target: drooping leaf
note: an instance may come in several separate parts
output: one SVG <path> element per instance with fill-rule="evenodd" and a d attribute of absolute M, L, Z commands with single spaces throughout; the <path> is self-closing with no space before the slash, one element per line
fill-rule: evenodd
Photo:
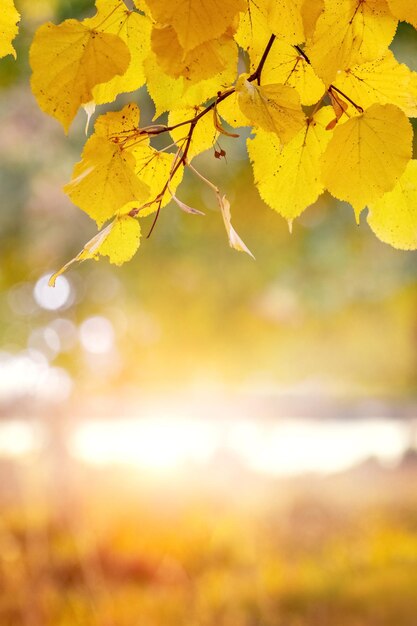
<path fill-rule="evenodd" d="M 152 24 L 149 18 L 136 12 L 129 11 L 122 0 L 96 0 L 97 15 L 89 20 L 85 20 L 89 27 L 103 33 L 116 35 L 124 41 L 130 53 L 130 62 L 125 72 L 121 75 L 117 75 L 107 82 L 96 85 L 93 89 L 93 97 L 96 104 L 101 104 L 114 101 L 119 94 L 133 92 L 142 86 L 146 79 L 144 68 L 144 62 L 150 51 L 150 40 Z"/>
<path fill-rule="evenodd" d="M 251 70 L 255 68 L 258 61 L 261 57 L 267 43 L 272 35 L 272 31 L 268 19 L 268 6 L 266 2 L 259 3 L 259 1 L 249 0 L 247 6 L 247 10 L 241 14 L 238 28 L 235 34 L 235 39 L 241 48 L 248 53 L 251 66 Z"/>
<path fill-rule="evenodd" d="M 388 50 L 382 58 L 359 65 L 353 66 L 349 69 L 338 74 L 334 84 L 345 93 L 349 94 L 350 98 L 363 108 L 367 108 L 375 103 L 385 104 L 390 103 L 399 107 L 410 117 L 417 117 L 417 107 L 416 86 L 417 74 L 413 72 L 405 65 L 397 62 L 392 52 Z"/>
<path fill-rule="evenodd" d="M 303 20 L 301 13 L 301 8 L 303 0 L 274 0 L 273 2 L 269 2 L 268 19 L 272 32 L 276 35 L 278 39 L 285 41 L 291 44 L 301 44 L 305 39 Z"/>
<path fill-rule="evenodd" d="M 259 86 L 241 76 L 237 83 L 238 100 L 240 108 L 251 124 L 264 130 L 276 133 L 283 143 L 290 141 L 304 125 L 305 116 L 301 108 L 299 95 L 294 88 L 287 85 L 277 84 Z"/>
<path fill-rule="evenodd" d="M 280 83 L 294 87 L 298 93 L 302 104 L 308 106 L 316 103 L 325 92 L 325 87 L 323 82 L 315 73 L 311 65 L 307 61 L 304 56 L 299 53 L 295 47 L 279 40 L 274 42 L 271 50 L 266 60 L 262 73 L 262 82 L 266 84 Z"/>
<path fill-rule="evenodd" d="M 239 105 L 239 94 L 235 92 L 228 97 L 217 105 L 217 110 L 222 119 L 224 119 L 228 124 L 234 128 L 243 127 L 248 126 L 250 123 L 246 115 L 243 114 Z"/>
<path fill-rule="evenodd" d="M 227 64 L 221 72 L 209 78 L 194 83 L 181 76 L 176 78 L 163 71 L 154 52 L 151 52 L 145 62 L 145 70 L 147 78 L 147 86 L 149 94 L 154 102 L 156 111 L 155 116 L 156 118 L 166 111 L 182 109 L 186 106 L 194 107 L 208 100 L 232 84 L 235 80 L 237 71 L 238 51 L 237 46 L 228 44 Z"/>
<path fill-rule="evenodd" d="M 335 79 L 338 71 L 346 69 L 354 65 L 372 60 L 383 55 L 393 38 L 396 30 L 397 20 L 391 13 L 386 0 L 325 0 L 325 7 L 323 12 L 317 20 L 316 28 L 306 50 L 314 69 L 320 78 L 328 85 Z"/>
<path fill-rule="evenodd" d="M 218 132 L 214 125 L 212 115 L 205 115 L 198 123 L 195 127 L 192 136 L 191 142 L 188 149 L 188 156 L 189 160 L 206 150 L 213 148 L 215 141 L 218 136 Z M 202 111 L 203 107 L 196 107 L 194 108 L 189 107 L 172 112 L 169 116 L 168 125 L 175 125 L 192 119 Z M 190 130 L 190 124 L 185 124 L 171 131 L 170 134 L 174 141 L 185 149 L 186 145 L 186 139 Z"/>
<path fill-rule="evenodd" d="M 248 140 L 248 151 L 253 168 L 255 183 L 262 198 L 266 203 L 288 220 L 292 220 L 300 215 L 302 211 L 315 202 L 324 189 L 320 174 L 320 160 L 332 136 L 325 128 L 333 114 L 331 107 L 325 107 L 316 114 L 313 119 L 306 120 L 305 125 L 289 143 L 281 146 L 278 137 L 274 134 L 259 130 L 254 138 Z"/>
<path fill-rule="evenodd" d="M 236 43 L 229 37 L 221 37 L 206 42 L 187 52 L 183 50 L 179 43 L 175 30 L 170 25 L 158 28 L 154 27 L 152 34 L 152 48 L 162 69 L 169 75 L 175 78 L 183 77 L 191 85 L 210 78 L 220 73 L 227 67 L 229 60 L 235 56 Z"/>
<path fill-rule="evenodd" d="M 238 251 L 242 251 L 246 253 L 253 258 L 255 258 L 254 256 L 235 230 L 231 222 L 231 214 L 230 203 L 227 199 L 226 196 L 218 194 L 217 197 L 228 237 L 230 246 L 234 249 Z"/>
<path fill-rule="evenodd" d="M 324 10 L 325 2 L 324 0 L 303 0 L 301 7 L 301 12 L 303 23 L 306 40 L 308 40 L 313 34 L 315 30 L 318 18 L 323 11 Z"/>
<path fill-rule="evenodd" d="M 33 72 L 31 82 L 32 90 L 41 109 L 61 122 L 67 132 L 80 106 L 93 100 L 93 89 L 97 84 L 109 81 L 117 74 L 122 75 L 127 70 L 130 60 L 130 55 L 127 45 L 116 35 L 104 33 L 89 28 L 88 24 L 69 19 L 57 26 L 49 22 L 40 27 L 36 32 L 30 51 L 30 61 Z"/>
<path fill-rule="evenodd" d="M 417 28 L 417 5 L 414 0 L 388 0 L 389 7 L 392 13 L 397 19 L 408 22 Z"/>
<path fill-rule="evenodd" d="M 187 52 L 203 43 L 217 38 L 224 34 L 232 26 L 239 12 L 245 10 L 245 2 L 241 0 L 171 0 L 167 2 L 163 0 L 146 0 L 156 22 L 160 24 L 168 24 L 172 26 L 177 34 L 180 45 Z"/>
<path fill-rule="evenodd" d="M 18 32 L 18 27 L 17 25 L 20 19 L 19 12 L 15 9 L 14 0 L 2 0 L 2 4 L 0 14 L 0 58 L 1 58 L 10 54 L 16 58 L 16 53 L 12 43 Z"/>
<path fill-rule="evenodd" d="M 171 201 L 171 193 L 174 193 L 181 182 L 183 177 L 183 167 L 178 168 L 172 177 L 173 170 L 177 162 L 176 154 L 159 151 L 151 147 L 139 147 L 132 150 L 136 162 L 135 171 L 137 178 L 147 186 L 149 190 L 147 205 L 140 209 L 138 213 L 139 217 L 146 216 L 156 211 L 159 205 L 162 209 Z M 169 184 L 159 204 L 159 196 L 169 180 Z M 123 207 L 120 212 L 127 212 L 128 207 Z"/>
<path fill-rule="evenodd" d="M 121 135 L 121 127 L 134 128 L 138 123 L 138 110 L 136 105 L 127 105 L 123 110 L 117 113 L 110 113 L 97 119 L 95 126 L 96 132 L 90 137 L 85 146 L 82 156 L 82 160 L 75 166 L 72 179 L 65 187 L 65 191 L 72 201 L 96 221 L 99 226 L 116 214 L 120 208 L 132 201 L 142 204 L 149 199 L 149 186 L 138 178 L 135 171 L 136 167 L 136 158 L 128 146 L 124 145 L 125 135 Z"/>
<path fill-rule="evenodd" d="M 374 104 L 361 115 L 356 116 L 337 126 L 324 154 L 322 162 L 322 173 L 323 183 L 333 196 L 351 203 L 357 216 L 366 205 L 375 201 L 393 188 L 405 169 L 412 155 L 412 127 L 405 114 L 396 106 L 389 104 L 384 105 Z"/>
<path fill-rule="evenodd" d="M 417 250 L 417 161 L 413 160 L 408 163 L 405 171 L 392 191 L 387 193 L 374 203 L 369 206 L 368 222 L 373 231 L 380 240 L 397 248 L 405 250 Z"/>
<path fill-rule="evenodd" d="M 79 254 L 67 263 L 49 279 L 49 286 L 55 286 L 56 279 L 75 263 L 91 259 L 97 260 L 100 256 L 108 256 L 111 263 L 121 265 L 131 259 L 139 248 L 141 232 L 140 225 L 138 220 L 127 215 L 118 217 L 90 240 L 85 245 Z"/>

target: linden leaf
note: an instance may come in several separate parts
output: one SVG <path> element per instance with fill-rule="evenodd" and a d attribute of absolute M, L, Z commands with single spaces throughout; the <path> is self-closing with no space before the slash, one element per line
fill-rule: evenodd
<path fill-rule="evenodd" d="M 217 199 L 219 204 L 223 219 L 225 227 L 228 237 L 230 246 L 237 251 L 241 251 L 246 253 L 254 259 L 255 257 L 240 237 L 233 227 L 231 221 L 231 216 L 230 203 L 224 195 L 217 194 Z"/>
<path fill-rule="evenodd" d="M 119 266 L 126 262 L 131 260 L 139 247 L 141 233 L 139 221 L 129 216 L 118 216 L 115 220 L 108 225 L 100 232 L 87 242 L 81 252 L 50 277 L 48 285 L 54 287 L 56 279 L 75 263 L 91 259 L 97 260 L 100 256 L 108 256 L 111 263 L 115 264 Z"/>
<path fill-rule="evenodd" d="M 269 3 L 268 18 L 268 22 L 273 33 L 280 39 L 292 44 L 297 44 L 302 43 L 305 39 L 303 21 L 301 13 L 301 7 L 303 0 L 275 0 Z"/>
<path fill-rule="evenodd" d="M 394 104 L 400 108 L 410 117 L 417 117 L 417 101 L 415 89 L 416 73 L 411 72 L 406 65 L 398 63 L 390 50 L 384 56 L 374 61 L 354 66 L 347 70 L 339 73 L 333 84 L 349 96 L 364 109 L 375 103 L 389 103 Z"/>
<path fill-rule="evenodd" d="M 115 35 L 100 32 L 90 29 L 86 24 L 70 18 L 58 26 L 49 22 L 40 27 L 36 32 L 30 51 L 30 61 L 33 72 L 31 82 L 32 90 L 42 110 L 59 120 L 67 132 L 80 106 L 93 100 L 93 89 L 97 84 L 108 81 L 118 74 L 124 74 L 130 62 L 130 54 L 125 42 Z"/>
<path fill-rule="evenodd" d="M 94 132 L 96 136 L 104 137 L 109 140 L 113 140 L 118 137 L 121 140 L 126 139 L 130 135 L 137 133 L 139 126 L 140 114 L 138 106 L 134 103 L 129 103 L 120 111 L 111 111 L 98 117 L 94 125 Z"/>
<path fill-rule="evenodd" d="M 238 54 L 238 47 L 231 41 L 227 47 L 228 51 L 227 63 L 223 70 L 210 78 L 193 83 L 182 76 L 178 78 L 168 75 L 160 66 L 156 56 L 152 51 L 145 62 L 145 70 L 147 78 L 147 87 L 149 94 L 154 102 L 156 111 L 155 119 L 165 112 L 183 108 L 187 106 L 193 107 L 209 99 L 232 84 L 236 78 Z"/>
<path fill-rule="evenodd" d="M 301 12 L 303 23 L 305 35 L 306 39 L 308 39 L 313 35 L 316 25 L 318 19 L 320 15 L 324 9 L 324 0 L 314 0 L 314 2 L 311 0 L 304 0 L 301 7 Z"/>
<path fill-rule="evenodd" d="M 417 160 L 411 160 L 408 164 L 405 171 L 392 191 L 387 193 L 374 203 L 369 206 L 368 222 L 373 231 L 380 240 L 391 245 L 396 248 L 406 250 L 417 250 Z"/>
<path fill-rule="evenodd" d="M 384 53 L 394 37 L 398 21 L 391 15 L 386 0 L 326 0 L 324 10 L 318 19 L 312 40 L 306 48 L 306 52 L 317 74 L 326 84 L 330 84 L 334 79 L 338 71 L 346 69 L 350 66 L 378 58 Z"/>
<path fill-rule="evenodd" d="M 170 26 L 158 27 L 154 27 L 152 34 L 152 48 L 162 69 L 168 74 L 176 78 L 182 77 L 191 84 L 207 79 L 221 72 L 227 65 L 230 58 L 237 57 L 235 53 L 236 43 L 228 37 L 221 37 L 215 40 L 208 41 L 185 53 L 179 43 L 175 30 Z"/>
<path fill-rule="evenodd" d="M 18 32 L 18 27 L 17 25 L 20 19 L 20 16 L 14 5 L 14 0 L 3 0 L 0 15 L 0 58 L 12 54 L 16 59 L 16 53 L 12 43 Z"/>
<path fill-rule="evenodd" d="M 122 0 L 96 0 L 97 15 L 89 20 L 85 20 L 89 27 L 108 34 L 116 35 L 125 42 L 130 54 L 130 62 L 125 72 L 121 75 L 114 76 L 110 81 L 97 85 L 93 89 L 93 95 L 96 105 L 114 101 L 120 93 L 126 93 L 135 91 L 145 83 L 144 62 L 150 52 L 151 21 L 147 17 L 135 12 L 129 11 Z"/>
<path fill-rule="evenodd" d="M 280 83 L 294 87 L 298 93 L 302 104 L 308 106 L 316 103 L 325 92 L 325 86 L 323 82 L 315 73 L 312 67 L 302 55 L 297 51 L 295 47 L 280 41 L 275 41 L 263 67 L 262 74 L 262 82 L 267 84 Z M 258 65 L 260 58 L 256 60 L 254 68 Z"/>
<path fill-rule="evenodd" d="M 187 154 L 189 160 L 208 149 L 212 148 L 218 136 L 218 133 L 214 125 L 212 115 L 205 115 L 198 122 L 193 131 L 192 139 Z M 195 108 L 188 107 L 171 113 L 168 118 L 168 124 L 171 126 L 193 119 L 196 115 L 204 109 L 196 106 Z M 185 124 L 171 131 L 170 134 L 175 142 L 184 149 L 187 137 L 190 131 L 190 124 Z"/>
<path fill-rule="evenodd" d="M 239 12 L 244 10 L 245 6 L 244 0 L 169 0 L 146 0 L 156 22 L 160 24 L 168 24 L 172 26 L 177 34 L 180 45 L 187 52 L 203 43 L 217 38 L 224 34 L 233 24 L 235 18 Z"/>
<path fill-rule="evenodd" d="M 400 20 L 408 22 L 414 26 L 414 28 L 417 28 L 417 5 L 415 0 L 388 0 L 388 4 L 391 11 L 394 16 Z"/>
<path fill-rule="evenodd" d="M 253 125 L 270 132 L 275 132 L 283 142 L 288 142 L 303 127 L 305 116 L 301 108 L 299 95 L 294 88 L 287 85 L 275 84 L 258 86 L 241 76 L 238 80 L 236 87 L 239 105 L 243 113 Z"/>
<path fill-rule="evenodd" d="M 124 144 L 127 136 L 122 134 L 120 139 L 121 128 L 132 128 L 136 116 L 136 126 L 138 122 L 138 110 L 136 105 L 127 105 L 122 111 L 99 117 L 95 125 L 95 132 L 89 139 L 84 148 L 81 161 L 75 165 L 72 180 L 65 186 L 64 190 L 72 201 L 96 221 L 99 226 L 109 219 L 122 207 L 128 203 L 134 201 L 142 205 L 149 197 L 149 186 L 137 177 L 135 172 L 136 164 L 135 157 Z"/>
<path fill-rule="evenodd" d="M 243 114 L 240 108 L 239 103 L 239 93 L 234 92 L 227 98 L 219 103 L 216 108 L 218 113 L 228 124 L 234 128 L 243 127 L 248 126 L 249 122 L 247 116 Z"/>
<path fill-rule="evenodd" d="M 263 5 L 255 1 L 249 0 L 247 11 L 241 15 L 238 28 L 235 35 L 235 39 L 241 48 L 248 52 L 252 68 L 256 67 L 257 60 L 261 58 L 266 45 L 272 34 L 267 13 L 268 8 L 264 1 Z"/>
<path fill-rule="evenodd" d="M 149 215 L 168 204 L 183 178 L 183 168 L 178 168 L 174 175 L 171 177 L 174 166 L 177 162 L 175 154 L 159 151 L 149 146 L 137 146 L 131 150 L 136 160 L 135 173 L 137 178 L 147 186 L 149 190 L 148 196 L 149 200 L 140 207 L 137 202 L 131 202 L 120 209 L 119 213 L 129 213 L 133 210 L 141 217 Z M 163 197 L 160 196 L 164 192 Z"/>
<path fill-rule="evenodd" d="M 389 104 L 384 105 L 374 104 L 362 114 L 350 119 L 336 128 L 323 157 L 322 164 L 322 174 L 323 182 L 332 195 L 351 204 L 355 211 L 357 218 L 366 204 L 373 202 L 392 189 L 403 172 L 412 155 L 412 127 L 405 114 L 396 106 Z"/>
<path fill-rule="evenodd" d="M 281 147 L 278 137 L 274 134 L 259 130 L 254 138 L 248 140 L 248 151 L 253 168 L 255 183 L 262 198 L 268 205 L 290 221 L 300 215 L 303 210 L 315 202 L 324 189 L 320 174 L 320 160 L 331 138 L 331 134 L 326 130 L 326 126 L 331 118 L 333 113 L 331 107 L 326 107 L 317 112 L 313 119 L 307 119 L 304 126 L 290 142 Z"/>

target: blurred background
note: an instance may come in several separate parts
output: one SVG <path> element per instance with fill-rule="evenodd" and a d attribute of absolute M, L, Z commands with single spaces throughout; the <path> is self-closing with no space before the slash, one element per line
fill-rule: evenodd
<path fill-rule="evenodd" d="M 70 270 L 52 290 L 46 285 L 50 274 L 75 255 L 96 231 L 94 223 L 68 201 L 62 190 L 85 143 L 85 118 L 80 115 L 67 138 L 58 124 L 39 111 L 29 89 L 28 47 L 38 24 L 92 14 L 90 0 L 18 0 L 23 17 L 16 45 L 19 58 L 0 61 L 0 342 L 0 622 L 2 626 L 148 626 L 179 624 L 206 626 L 312 626 L 416 625 L 417 601 L 417 254 L 397 251 L 377 241 L 365 221 L 356 227 L 352 208 L 325 195 L 296 222 L 290 236 L 286 222 L 263 204 L 255 190 L 245 148 L 245 129 L 240 140 L 222 138 L 226 163 L 208 152 L 198 158 L 200 167 L 230 198 L 234 225 L 257 259 L 230 250 L 215 200 L 195 178 L 187 176 L 178 196 L 206 213 L 204 218 L 183 214 L 174 204 L 163 210 L 150 239 L 144 237 L 136 259 L 121 268 L 92 260 Z M 398 59 L 417 69 L 417 36 L 413 28 L 401 24 L 393 46 Z M 144 91 L 119 99 L 114 108 L 134 99 L 140 105 L 143 119 L 152 120 L 152 105 Z M 152 217 L 144 222 L 144 235 L 152 226 Z"/>

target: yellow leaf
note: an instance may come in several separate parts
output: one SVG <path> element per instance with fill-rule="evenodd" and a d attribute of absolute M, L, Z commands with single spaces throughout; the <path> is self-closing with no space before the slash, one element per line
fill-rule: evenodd
<path fill-rule="evenodd" d="M 400 20 L 409 22 L 411 24 L 417 29 L 417 5 L 415 0 L 388 0 L 389 7 L 393 15 Z"/>
<path fill-rule="evenodd" d="M 103 115 L 99 116 L 95 122 L 94 129 L 95 135 L 111 140 L 113 140 L 118 137 L 122 140 L 136 132 L 139 128 L 140 113 L 137 104 L 131 103 L 126 105 L 121 111 L 111 111 Z"/>
<path fill-rule="evenodd" d="M 324 9 L 325 0 L 303 0 L 301 8 L 301 12 L 303 23 L 305 35 L 306 39 L 308 39 L 313 35 L 316 25 L 318 19 L 320 15 Z"/>
<path fill-rule="evenodd" d="M 315 202 L 324 189 L 320 174 L 320 161 L 332 135 L 326 130 L 326 126 L 334 114 L 330 106 L 319 110 L 312 120 L 306 120 L 305 125 L 290 142 L 281 147 L 278 137 L 274 134 L 263 131 L 257 131 L 255 138 L 248 140 L 248 151 L 253 168 L 255 183 L 263 200 L 285 218 L 291 220 L 300 215 L 303 210 Z"/>
<path fill-rule="evenodd" d="M 374 203 L 369 206 L 368 222 L 377 237 L 382 241 L 402 250 L 417 250 L 417 161 L 413 160 L 408 163 L 405 171 L 392 191 L 387 193 Z"/>
<path fill-rule="evenodd" d="M 369 61 L 382 56 L 393 39 L 396 29 L 397 21 L 390 12 L 386 0 L 325 0 L 325 9 L 318 19 L 312 40 L 307 47 L 306 51 L 317 74 L 327 84 L 331 83 L 339 70 L 347 69 L 353 65 Z"/>
<path fill-rule="evenodd" d="M 122 0 L 96 0 L 97 15 L 89 20 L 84 20 L 90 27 L 104 33 L 116 35 L 124 41 L 130 53 L 130 62 L 125 72 L 121 75 L 116 75 L 108 82 L 97 85 L 93 88 L 93 97 L 96 104 L 101 104 L 114 101 L 120 93 L 126 93 L 134 91 L 141 87 L 145 82 L 144 62 L 150 50 L 151 21 L 146 17 L 136 12 L 129 11 Z"/>
<path fill-rule="evenodd" d="M 392 189 L 403 172 L 412 155 L 412 127 L 405 114 L 396 106 L 389 104 L 384 105 L 374 104 L 363 113 L 336 127 L 322 161 L 322 171 L 323 183 L 333 196 L 351 203 L 358 219 L 360 212 L 368 203 L 373 202 Z"/>
<path fill-rule="evenodd" d="M 324 93 L 325 87 L 322 81 L 315 73 L 312 67 L 292 44 L 276 39 L 273 44 L 266 59 L 262 72 L 262 84 L 269 84 L 279 83 L 291 85 L 298 91 L 302 104 L 307 105 L 315 104 Z M 252 9 L 242 16 L 235 38 L 239 45 L 248 52 L 250 60 L 250 72 L 255 71 L 260 62 L 271 33 L 270 25 L 266 17 L 257 6 L 250 5 Z"/>
<path fill-rule="evenodd" d="M 268 8 L 267 4 L 249 0 L 246 12 L 241 14 L 238 28 L 235 35 L 235 39 L 241 48 L 248 52 L 252 70 L 254 69 L 258 61 L 261 57 L 272 34 L 267 14 Z"/>
<path fill-rule="evenodd" d="M 268 18 L 268 22 L 272 31 L 278 38 L 291 44 L 301 44 L 305 39 L 303 21 L 301 11 L 302 0 L 274 0 L 269 2 Z"/>
<path fill-rule="evenodd" d="M 265 63 L 262 73 L 262 82 L 266 84 L 280 83 L 294 87 L 298 93 L 302 104 L 308 106 L 316 103 L 323 95 L 325 91 L 325 87 L 323 82 L 315 73 L 312 67 L 300 53 L 292 46 L 284 42 L 279 41 L 275 41 Z M 257 65 L 261 59 L 257 59 L 256 64 Z"/>
<path fill-rule="evenodd" d="M 136 202 L 142 205 L 149 197 L 149 187 L 135 175 L 136 163 L 134 154 L 122 144 L 124 137 L 122 128 L 133 128 L 135 116 L 138 125 L 138 111 L 136 105 L 127 105 L 122 111 L 99 117 L 95 126 L 96 131 L 89 139 L 84 148 L 81 161 L 75 166 L 72 180 L 65 186 L 64 190 L 72 201 L 96 221 L 99 226 L 116 214 L 118 210 L 129 202 Z"/>
<path fill-rule="evenodd" d="M 160 24 L 168 24 L 172 26 L 177 34 L 180 45 L 187 52 L 207 41 L 213 40 L 224 34 L 233 24 L 236 16 L 245 9 L 245 0 L 169 0 L 146 0 L 156 22 Z"/>
<path fill-rule="evenodd" d="M 0 14 L 0 58 L 12 54 L 16 59 L 16 53 L 12 44 L 12 43 L 18 32 L 18 27 L 17 25 L 20 19 L 20 16 L 14 5 L 14 0 L 2 0 L 2 4 Z"/>
<path fill-rule="evenodd" d="M 239 98 L 238 93 L 235 92 L 227 98 L 218 104 L 217 109 L 219 114 L 228 124 L 234 128 L 241 127 L 245 127 L 249 125 L 248 118 L 242 112 L 239 105 L 238 98 Z"/>
<path fill-rule="evenodd" d="M 155 119 L 166 111 L 171 111 L 184 108 L 186 106 L 194 107 L 199 105 L 230 86 L 236 78 L 238 50 L 235 44 L 229 51 L 226 67 L 219 73 L 212 77 L 192 84 L 183 77 L 175 78 L 163 71 L 158 62 L 156 55 L 152 51 L 145 62 L 145 70 L 147 78 L 147 88 L 156 108 Z"/>
<path fill-rule="evenodd" d="M 188 159 L 191 160 L 195 156 L 213 147 L 218 135 L 214 125 L 212 113 L 208 113 L 200 119 L 194 129 L 191 142 L 188 151 Z M 203 107 L 189 107 L 171 112 L 168 118 L 168 124 L 171 126 L 192 119 L 202 111 Z M 185 148 L 186 139 L 190 130 L 190 124 L 186 124 L 169 132 L 171 136 L 178 146 Z"/>
<path fill-rule="evenodd" d="M 301 108 L 299 95 L 294 88 L 287 85 L 276 84 L 259 86 L 246 80 L 242 75 L 238 80 L 236 87 L 238 94 L 238 100 L 240 108 L 251 124 L 267 131 L 276 133 L 282 142 L 288 142 L 304 126 L 305 116 Z"/>
<path fill-rule="evenodd" d="M 154 103 L 155 107 L 155 120 L 165 112 L 171 110 L 177 106 L 180 101 L 182 105 L 182 97 L 185 89 L 183 78 L 174 78 L 163 71 L 158 62 L 156 55 L 151 51 L 144 65 L 146 77 L 146 83 L 148 92 Z"/>
<path fill-rule="evenodd" d="M 111 223 L 112 227 L 106 238 L 100 244 L 95 253 L 104 256 L 108 256 L 111 263 L 119 266 L 128 261 L 134 256 L 139 246 L 141 233 L 139 221 L 127 215 L 119 216 Z"/>
<path fill-rule="evenodd" d="M 119 266 L 128 261 L 133 257 L 139 247 L 141 234 L 140 225 L 137 219 L 125 215 L 118 217 L 90 240 L 79 254 L 66 264 L 50 278 L 49 285 L 54 287 L 57 278 L 76 262 L 80 262 L 91 259 L 97 260 L 100 256 L 108 256 L 111 263 L 115 264 Z"/>
<path fill-rule="evenodd" d="M 167 205 L 171 199 L 171 194 L 175 192 L 183 177 L 183 167 L 179 167 L 171 179 L 171 173 L 176 162 L 174 154 L 159 151 L 151 147 L 138 148 L 133 150 L 136 162 L 135 172 L 138 179 L 148 186 L 149 190 L 149 201 L 138 212 L 139 217 L 146 216 L 156 211 L 158 207 L 158 199 L 166 184 L 169 180 L 169 186 L 166 190 L 160 204 L 161 208 Z M 126 213 L 133 207 L 132 203 L 121 209 L 120 213 Z"/>
<path fill-rule="evenodd" d="M 228 37 L 221 37 L 215 40 L 208 41 L 187 52 L 183 50 L 179 43 L 175 30 L 170 26 L 154 27 L 152 34 L 152 48 L 163 71 L 176 78 L 182 77 L 191 85 L 220 73 L 227 65 L 231 57 L 237 59 L 236 43 Z"/>
<path fill-rule="evenodd" d="M 125 43 L 116 35 L 99 32 L 91 29 L 83 23 L 70 19 L 57 26 L 49 22 L 39 28 L 36 32 L 30 53 L 30 61 L 33 72 L 31 83 L 33 92 L 41 109 L 59 120 L 67 132 L 80 106 L 93 100 L 93 89 L 97 84 L 108 81 L 118 74 L 124 74 L 130 62 L 130 53 Z"/>
<path fill-rule="evenodd" d="M 333 84 L 346 93 L 357 104 L 366 109 L 374 103 L 391 103 L 399 107 L 410 117 L 417 117 L 417 101 L 415 87 L 417 74 L 411 71 L 406 65 L 398 63 L 390 50 L 382 57 L 374 61 L 354 66 L 347 70 L 339 73 Z"/>
<path fill-rule="evenodd" d="M 232 225 L 231 220 L 231 216 L 230 203 L 225 196 L 218 193 L 217 198 L 219 204 L 228 238 L 230 246 L 237 251 L 241 251 L 246 253 L 254 259 L 255 257 L 240 237 Z"/>

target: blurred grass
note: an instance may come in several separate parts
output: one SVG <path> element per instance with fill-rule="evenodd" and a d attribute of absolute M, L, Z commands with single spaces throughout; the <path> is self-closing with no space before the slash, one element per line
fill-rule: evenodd
<path fill-rule="evenodd" d="M 5 626 L 137 626 L 197 625 L 202 626 L 393 626 L 414 626 L 417 613 L 417 514 L 414 478 L 410 477 L 399 500 L 391 486 L 382 498 L 368 498 L 357 482 L 334 498 L 327 489 L 308 489 L 308 480 L 300 491 L 295 489 L 289 499 L 281 498 L 280 486 L 270 487 L 264 500 L 252 506 L 244 493 L 241 498 L 211 498 L 201 494 L 186 498 L 153 490 L 149 500 L 131 491 L 129 498 L 107 491 L 86 491 L 83 497 L 74 492 L 66 505 L 35 506 L 34 502 L 4 505 L 0 528 L 0 623 Z"/>

